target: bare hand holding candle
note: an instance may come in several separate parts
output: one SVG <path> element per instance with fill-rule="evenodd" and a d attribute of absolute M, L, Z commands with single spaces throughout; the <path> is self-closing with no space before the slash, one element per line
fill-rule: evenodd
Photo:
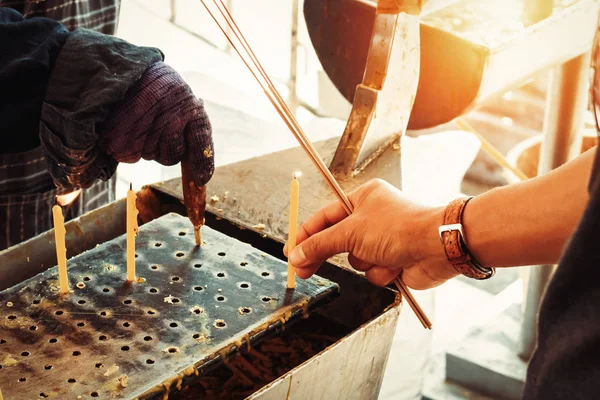
<path fill-rule="evenodd" d="M 136 280 L 135 263 L 135 238 L 138 232 L 138 223 L 137 221 L 138 211 L 136 207 L 136 199 L 137 197 L 135 193 L 132 189 L 132 185 L 130 183 L 130 188 L 127 193 L 127 219 L 126 223 L 127 241 L 127 281 L 132 282 Z"/>
<path fill-rule="evenodd" d="M 302 174 L 298 172 L 293 175 L 294 176 L 290 186 L 290 203 L 289 220 L 288 241 L 287 245 L 289 253 L 296 247 L 297 237 L 298 220 L 299 198 L 299 182 L 298 177 Z M 288 264 L 287 287 L 290 288 L 295 288 L 295 270 L 288 259 Z"/>
<path fill-rule="evenodd" d="M 59 280 L 60 292 L 61 294 L 65 294 L 69 292 L 69 288 L 66 261 L 66 242 L 65 238 L 66 234 L 66 230 L 64 226 L 64 218 L 61 207 L 59 205 L 55 205 L 52 209 L 53 214 L 55 238 L 55 242 L 57 258 Z"/>

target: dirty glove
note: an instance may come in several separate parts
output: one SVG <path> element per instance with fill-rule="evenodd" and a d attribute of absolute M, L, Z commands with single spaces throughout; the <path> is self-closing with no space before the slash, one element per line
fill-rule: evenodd
<path fill-rule="evenodd" d="M 197 99 L 190 88 L 179 74 L 169 66 L 160 61 L 150 66 L 141 77 L 129 90 L 122 101 L 112 111 L 100 129 L 100 141 L 99 146 L 102 151 L 118 162 L 135 163 L 142 158 L 155 161 L 164 165 L 173 165 L 183 160 L 190 160 L 191 178 L 200 186 L 205 185 L 213 175 L 214 167 L 213 146 L 211 125 L 201 100 Z"/>
<path fill-rule="evenodd" d="M 78 29 L 70 34 L 55 64 L 43 104 L 40 120 L 40 139 L 49 170 L 59 194 L 91 186 L 98 180 L 108 180 L 114 175 L 118 162 L 136 162 L 142 157 L 168 166 L 185 159 L 190 161 L 192 179 L 202 186 L 210 179 L 214 170 L 212 137 L 210 124 L 201 101 L 197 100 L 189 87 L 175 71 L 163 63 L 163 54 L 158 49 L 136 46 L 118 38 L 83 29 Z"/>

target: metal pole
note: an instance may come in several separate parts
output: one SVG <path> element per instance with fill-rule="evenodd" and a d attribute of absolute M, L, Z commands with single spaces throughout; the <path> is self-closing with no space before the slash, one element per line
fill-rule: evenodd
<path fill-rule="evenodd" d="M 538 169 L 538 176 L 547 173 L 580 154 L 582 145 L 584 116 L 587 105 L 591 52 L 587 52 L 563 64 L 550 72 L 550 80 L 548 89 L 544 123 L 544 137 L 541 145 Z M 545 265 L 530 268 L 527 290 L 524 303 L 523 319 L 519 344 L 519 356 L 527 361 L 530 357 L 536 345 L 537 321 L 537 315 L 544 292 L 554 270 L 554 265 Z"/>
<path fill-rule="evenodd" d="M 298 38 L 298 28 L 299 6 L 299 0 L 293 0 L 292 3 L 291 36 L 290 63 L 290 74 L 288 84 L 289 93 L 288 100 L 291 110 L 295 113 L 298 105 L 297 92 L 297 74 L 298 52 L 299 39 Z"/>
<path fill-rule="evenodd" d="M 176 17 L 176 0 L 170 0 L 170 16 L 169 20 L 171 23 L 175 23 Z"/>

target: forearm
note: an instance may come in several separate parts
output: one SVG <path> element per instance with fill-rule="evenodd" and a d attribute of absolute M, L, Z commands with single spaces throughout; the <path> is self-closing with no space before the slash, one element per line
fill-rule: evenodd
<path fill-rule="evenodd" d="M 596 147 L 572 161 L 550 173 L 521 183 L 498 188 L 477 196 L 468 203 L 463 214 L 463 227 L 470 251 L 483 266 L 498 267 L 556 263 L 567 240 L 575 228 L 584 210 L 588 200 L 587 187 Z M 430 254 L 436 258 L 444 258 L 443 249 L 437 237 L 437 227 L 431 227 L 429 234 Z M 444 208 L 436 210 L 428 222 L 438 226 L 442 224 Z"/>

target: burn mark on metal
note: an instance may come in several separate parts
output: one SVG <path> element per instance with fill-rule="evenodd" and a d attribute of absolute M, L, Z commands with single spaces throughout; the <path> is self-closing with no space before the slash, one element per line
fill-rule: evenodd
<path fill-rule="evenodd" d="M 196 248 L 193 233 L 179 234 L 190 231 L 188 219 L 175 214 L 169 214 L 140 227 L 136 244 L 138 273 L 146 279 L 140 283 L 126 283 L 125 236 L 120 236 L 68 261 L 69 278 L 73 292 L 63 297 L 58 294 L 57 269 L 53 268 L 0 293 L 0 382 L 11 382 L 1 388 L 7 398 L 126 398 L 151 398 L 182 385 L 182 381 L 218 364 L 242 348 L 259 340 L 289 321 L 306 315 L 310 310 L 332 299 L 339 290 L 338 284 L 318 278 L 298 281 L 294 292 L 286 291 L 286 264 L 279 260 L 207 227 L 203 228 L 204 247 Z M 86 285 L 75 285 L 84 280 Z"/>

